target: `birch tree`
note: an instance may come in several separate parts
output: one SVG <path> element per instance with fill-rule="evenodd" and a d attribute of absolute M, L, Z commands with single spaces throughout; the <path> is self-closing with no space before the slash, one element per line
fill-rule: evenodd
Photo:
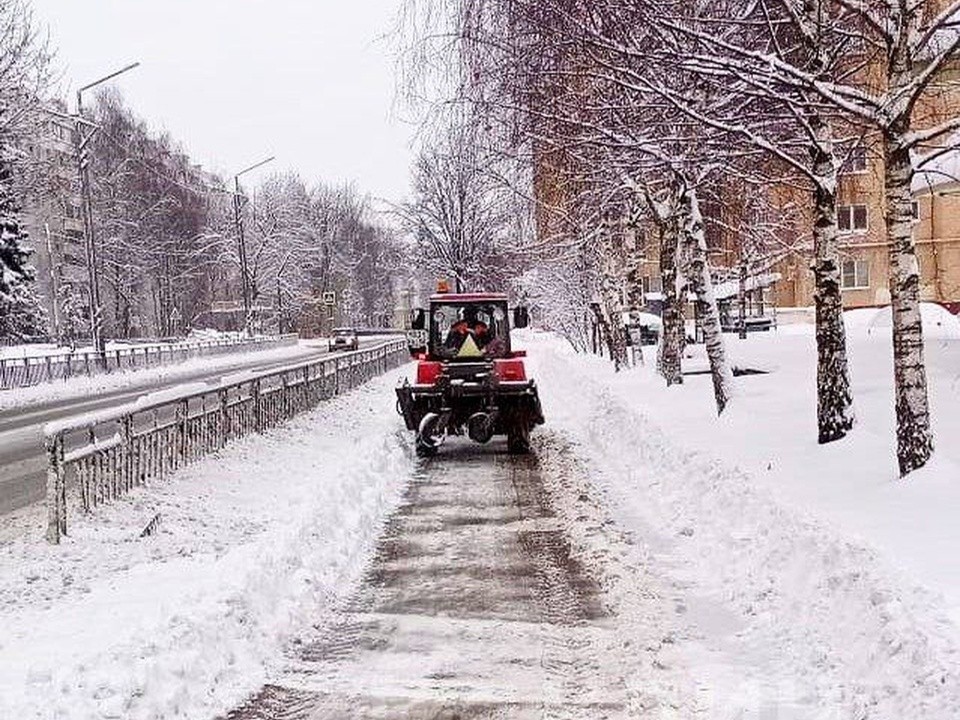
<path fill-rule="evenodd" d="M 426 272 L 451 279 L 458 291 L 502 288 L 503 250 L 511 230 L 508 190 L 499 182 L 495 156 L 487 153 L 479 140 L 476 119 L 465 112 L 456 112 L 441 119 L 415 161 L 413 181 L 413 198 L 396 209 L 405 228 L 415 240 L 419 259 Z"/>
<path fill-rule="evenodd" d="M 741 75 L 745 73 L 768 94 L 795 91 L 815 100 L 851 125 L 860 125 L 878 134 L 884 171 L 884 198 L 886 237 L 889 251 L 891 309 L 893 318 L 894 383 L 896 396 L 897 456 L 901 476 L 926 464 L 933 450 L 923 349 L 923 336 L 919 305 L 919 271 L 912 235 L 912 206 L 911 183 L 914 170 L 914 155 L 925 150 L 934 158 L 940 151 L 934 149 L 960 127 L 960 120 L 950 112 L 940 117 L 918 117 L 917 106 L 932 95 L 945 67 L 956 58 L 960 40 L 957 30 L 960 3 L 924 0 L 908 3 L 901 0 L 872 0 L 860 3 L 839 0 L 829 3 L 806 3 L 799 0 L 780 0 L 763 5 L 784 10 L 792 31 L 804 37 L 830 26 L 844 28 L 852 47 L 843 60 L 841 73 L 825 74 L 823 61 L 802 64 L 788 54 L 763 52 L 731 43 L 721 47 L 730 67 Z M 831 163 L 820 156 L 814 160 L 822 175 Z M 820 197 L 817 201 L 829 215 L 829 197 Z M 829 138 L 822 145 L 829 149 Z"/>

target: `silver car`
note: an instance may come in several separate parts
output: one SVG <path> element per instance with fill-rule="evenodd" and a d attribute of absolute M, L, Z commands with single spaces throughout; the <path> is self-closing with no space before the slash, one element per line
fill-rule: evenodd
<path fill-rule="evenodd" d="M 351 328 L 335 328 L 332 336 L 329 340 L 328 347 L 329 351 L 337 351 L 358 350 L 359 343 L 356 331 Z"/>

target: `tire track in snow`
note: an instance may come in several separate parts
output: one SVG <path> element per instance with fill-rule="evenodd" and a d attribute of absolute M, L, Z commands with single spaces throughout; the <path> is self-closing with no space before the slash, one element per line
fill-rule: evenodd
<path fill-rule="evenodd" d="M 630 717 L 625 676 L 635 661 L 625 654 L 616 619 L 605 606 L 597 568 L 586 567 L 575 555 L 536 456 L 510 457 L 498 443 L 481 447 L 451 441 L 437 458 L 423 461 L 411 482 L 404 502 L 387 525 L 365 579 L 333 628 L 291 650 L 289 671 L 226 717 L 230 720 L 303 720 L 403 718 L 580 718 L 592 720 Z"/>

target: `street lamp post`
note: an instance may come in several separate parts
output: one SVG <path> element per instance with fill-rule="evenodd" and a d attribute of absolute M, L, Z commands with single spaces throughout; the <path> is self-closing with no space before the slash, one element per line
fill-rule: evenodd
<path fill-rule="evenodd" d="M 247 335 L 252 335 L 252 322 L 251 294 L 246 253 L 242 215 L 242 196 L 239 177 L 276 159 L 272 156 L 246 168 L 235 174 L 234 179 L 235 188 L 234 199 L 235 224 L 237 237 L 241 279 L 241 286 L 244 309 L 244 327 Z"/>
<path fill-rule="evenodd" d="M 139 66 L 140 62 L 135 62 L 77 90 L 76 149 L 81 199 L 81 213 L 84 230 L 84 245 L 89 287 L 88 292 L 91 335 L 95 354 L 101 367 L 105 366 L 106 358 L 102 327 L 102 312 L 99 289 L 99 273 L 94 225 L 90 192 L 89 163 L 85 154 L 87 145 L 96 132 L 97 127 L 83 118 L 82 96 L 83 92 L 112 79 L 123 73 Z M 89 133 L 85 133 L 84 127 L 90 127 Z"/>

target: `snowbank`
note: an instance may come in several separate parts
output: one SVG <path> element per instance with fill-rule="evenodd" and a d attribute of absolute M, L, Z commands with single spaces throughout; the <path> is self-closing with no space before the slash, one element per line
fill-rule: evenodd
<path fill-rule="evenodd" d="M 162 342 L 154 341 L 119 340 L 107 341 L 106 351 L 138 349 L 152 349 L 174 345 L 194 344 L 227 341 L 242 341 L 248 338 L 243 332 L 223 332 L 212 330 L 193 331 L 183 340 Z M 92 345 L 79 346 L 74 349 L 52 343 L 25 343 L 27 344 L 0 345 L 0 358 L 51 357 L 73 354 L 91 353 L 95 350 Z M 254 338 L 265 338 L 274 336 L 254 336 Z"/>
<path fill-rule="evenodd" d="M 850 343 L 859 425 L 845 442 L 821 447 L 816 444 L 814 383 L 815 351 L 812 336 L 759 333 L 742 342 L 728 335 L 728 349 L 736 365 L 768 367 L 771 373 L 738 378 L 734 403 L 721 419 L 716 417 L 709 376 L 688 376 L 683 386 L 667 389 L 649 366 L 615 374 L 605 360 L 575 355 L 564 342 L 542 335 L 529 338 L 534 373 L 542 388 L 549 429 L 571 437 L 618 524 L 630 531 L 645 551 L 649 573 L 673 578 L 673 601 L 692 625 L 702 647 L 685 647 L 686 664 L 698 677 L 703 717 L 876 718 L 960 718 L 960 531 L 955 512 L 960 505 L 960 451 L 941 441 L 935 464 L 906 481 L 898 481 L 893 446 L 892 367 L 888 340 L 854 331 Z M 936 425 L 942 439 L 954 435 L 960 424 L 960 399 L 955 379 L 960 343 L 928 343 Z"/>
<path fill-rule="evenodd" d="M 102 375 L 73 377 L 69 379 L 23 388 L 0 391 L 0 411 L 42 403 L 79 398 L 120 390 L 153 387 L 158 383 L 174 382 L 207 372 L 212 372 L 253 365 L 261 366 L 268 363 L 309 359 L 316 356 L 309 348 L 293 346 L 267 350 L 242 352 L 192 359 L 172 365 L 126 370 Z"/>
<path fill-rule="evenodd" d="M 139 491 L 73 523 L 65 545 L 47 547 L 36 508 L 11 516 L 0 540 L 0 718 L 68 720 L 111 717 L 128 719 L 211 718 L 236 705 L 284 661 L 283 649 L 294 638 L 324 620 L 356 582 L 387 513 L 395 506 L 414 461 L 397 427 L 392 388 L 400 371 L 394 371 L 267 435 L 249 438 L 153 487 Z M 159 532 L 142 540 L 139 533 L 159 513 Z"/>
<path fill-rule="evenodd" d="M 924 302 L 920 304 L 924 335 L 928 339 L 960 339 L 960 319 L 939 304 Z M 892 316 L 890 306 L 879 308 L 862 308 L 849 310 L 844 313 L 845 328 L 856 335 L 859 331 L 869 334 L 886 332 L 889 337 L 892 327 Z"/>
<path fill-rule="evenodd" d="M 925 302 L 920 304 L 922 324 L 925 338 L 933 339 L 960 339 L 960 319 L 938 304 Z M 868 321 L 868 333 L 883 330 L 890 332 L 892 328 L 892 316 L 890 308 L 881 308 L 876 310 L 873 318 Z"/>

